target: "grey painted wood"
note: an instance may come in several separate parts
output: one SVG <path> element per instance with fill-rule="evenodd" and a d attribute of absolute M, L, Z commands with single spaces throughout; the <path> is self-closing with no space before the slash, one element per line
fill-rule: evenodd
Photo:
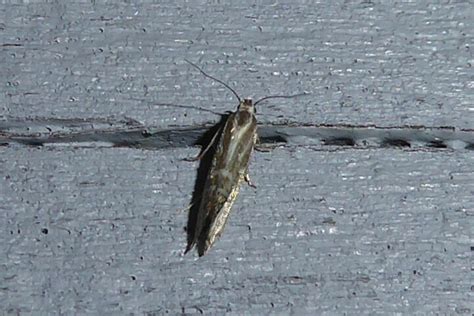
<path fill-rule="evenodd" d="M 0 241 L 0 307 L 7 314 L 218 314 L 453 314 L 470 315 L 474 312 L 472 283 L 473 219 L 473 154 L 463 147 L 441 148 L 366 148 L 310 145 L 296 140 L 266 152 L 255 152 L 249 171 L 258 188 L 243 187 L 224 235 L 206 257 L 198 259 L 195 253 L 182 256 L 186 243 L 187 205 L 191 198 L 198 164 L 181 161 L 197 153 L 198 148 L 180 146 L 151 150 L 107 147 L 92 142 L 60 146 L 25 146 L 12 142 L 0 147 L 0 217 L 3 229 Z M 472 53 L 473 9 L 467 0 L 443 4 L 366 2 L 311 4 L 304 1 L 218 3 L 160 2 L 143 2 L 139 5 L 82 3 L 2 5 L 0 27 L 0 112 L 3 127 L 25 132 L 45 131 L 42 122 L 54 119 L 87 119 L 97 126 L 114 128 L 129 120 L 146 127 L 167 129 L 193 127 L 220 119 L 205 109 L 223 113 L 237 105 L 229 92 L 204 77 L 183 61 L 187 58 L 201 64 L 210 74 L 227 81 L 244 97 L 310 91 L 312 96 L 297 99 L 267 102 L 257 109 L 262 123 L 355 124 L 441 126 L 474 129 Z M 159 106 L 164 103 L 196 107 Z"/>

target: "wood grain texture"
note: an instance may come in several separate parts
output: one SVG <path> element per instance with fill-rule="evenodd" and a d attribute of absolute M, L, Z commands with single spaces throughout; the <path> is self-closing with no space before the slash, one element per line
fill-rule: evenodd
<path fill-rule="evenodd" d="M 256 153 L 250 161 L 250 174 L 258 190 L 243 186 L 223 236 L 208 255 L 201 258 L 181 255 L 186 244 L 187 212 L 180 212 L 190 201 L 198 164 L 181 161 L 197 153 L 197 147 L 171 147 L 155 150 L 92 146 L 40 147 L 11 144 L 0 146 L 0 268 L 1 274 L 0 305 L 6 314 L 138 314 L 143 315 L 180 314 L 307 314 L 330 315 L 353 314 L 427 314 L 472 315 L 472 304 L 473 198 L 473 154 L 467 150 L 358 149 L 334 146 L 333 150 L 298 145 L 297 141 L 267 153 Z M 226 81 L 242 95 L 257 98 L 267 95 L 312 91 L 311 98 L 266 102 L 258 107 L 258 122 L 341 123 L 386 126 L 417 125 L 474 128 L 472 76 L 472 4 L 461 1 L 440 4 L 331 1 L 324 4 L 297 2 L 244 1 L 237 4 L 145 1 L 137 5 L 84 3 L 58 4 L 35 3 L 0 6 L 0 119 L 16 118 L 97 119 L 130 117 L 146 126 L 159 126 L 164 129 L 192 127 L 218 118 L 199 107 L 221 112 L 235 109 L 231 94 L 191 70 L 184 57 L 198 63 L 210 74 Z M 171 102 L 185 107 L 160 106 Z"/>

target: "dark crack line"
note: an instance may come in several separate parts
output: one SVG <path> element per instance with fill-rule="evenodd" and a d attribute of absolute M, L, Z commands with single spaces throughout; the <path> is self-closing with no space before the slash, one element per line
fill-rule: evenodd
<path fill-rule="evenodd" d="M 185 128 L 178 127 L 166 129 L 148 128 L 130 119 L 114 121 L 100 120 L 41 120 L 6 121 L 0 122 L 0 143 L 4 146 L 14 143 L 35 146 L 71 145 L 77 147 L 95 147 L 99 146 L 140 148 L 153 150 L 168 148 L 202 145 L 202 137 L 216 125 L 209 125 Z M 299 125 L 292 122 L 282 124 L 259 124 L 258 131 L 261 145 L 300 146 L 318 146 L 324 148 L 397 148 L 426 148 L 464 150 L 474 150 L 474 129 L 457 129 L 449 126 L 435 127 L 416 126 L 382 127 L 371 125 Z"/>

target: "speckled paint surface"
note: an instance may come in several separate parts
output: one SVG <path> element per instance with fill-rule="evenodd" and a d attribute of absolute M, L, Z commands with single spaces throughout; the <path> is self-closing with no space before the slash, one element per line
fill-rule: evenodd
<path fill-rule="evenodd" d="M 104 146 L 93 141 L 50 146 L 29 146 L 2 139 L 0 149 L 0 221 L 3 233 L 0 238 L 0 308 L 4 314 L 21 315 L 58 314 L 148 315 L 175 314 L 263 314 L 372 315 L 401 314 L 471 315 L 474 311 L 472 267 L 474 212 L 474 155 L 466 146 L 426 147 L 314 146 L 300 130 L 288 142 L 267 152 L 254 152 L 249 172 L 258 189 L 243 186 L 223 236 L 205 257 L 198 259 L 194 252 L 183 256 L 186 240 L 187 206 L 192 196 L 198 163 L 181 160 L 196 154 L 199 148 L 178 144 L 156 149 Z M 234 109 L 237 103 L 230 92 L 200 74 L 183 60 L 197 62 L 210 74 L 228 82 L 243 97 L 310 92 L 309 97 L 261 103 L 257 114 L 262 124 L 345 124 L 390 127 L 418 126 L 433 127 L 449 126 L 468 132 L 474 128 L 473 9 L 468 0 L 434 5 L 420 2 L 389 4 L 382 2 L 243 1 L 233 4 L 212 1 L 144 2 L 135 5 L 108 3 L 49 4 L 37 2 L 0 5 L 0 132 L 26 134 L 74 131 L 91 122 L 91 129 L 134 125 L 170 130 L 198 126 L 220 119 L 205 109 L 221 113 Z"/>

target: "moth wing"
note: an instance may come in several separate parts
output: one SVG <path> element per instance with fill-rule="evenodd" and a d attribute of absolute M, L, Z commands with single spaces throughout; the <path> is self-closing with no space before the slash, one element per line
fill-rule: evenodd
<path fill-rule="evenodd" d="M 200 209 L 202 228 L 198 236 L 198 251 L 200 255 L 204 254 L 213 244 L 221 234 L 226 224 L 233 204 L 239 192 L 240 184 L 247 172 L 251 152 L 255 143 L 256 125 L 256 120 L 253 115 L 243 118 L 238 112 L 230 115 L 223 130 L 208 179 L 206 186 L 207 199 L 201 205 Z"/>

